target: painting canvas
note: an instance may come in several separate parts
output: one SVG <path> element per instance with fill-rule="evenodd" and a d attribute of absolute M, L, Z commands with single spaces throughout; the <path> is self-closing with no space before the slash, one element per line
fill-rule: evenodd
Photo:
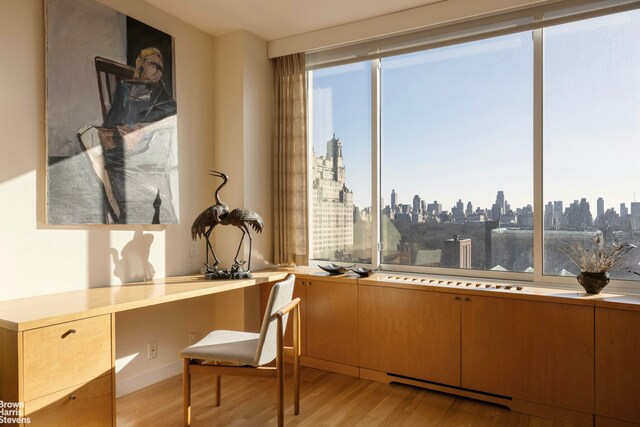
<path fill-rule="evenodd" d="M 175 99 L 173 63 L 173 38 L 165 33 L 92 0 L 46 0 L 47 43 L 46 50 L 47 72 L 47 218 L 48 224 L 158 224 L 177 223 L 179 218 L 177 135 L 177 107 Z"/>

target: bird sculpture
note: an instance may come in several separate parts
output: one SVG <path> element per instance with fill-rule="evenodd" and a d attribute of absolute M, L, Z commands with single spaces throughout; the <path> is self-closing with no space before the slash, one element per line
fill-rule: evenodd
<path fill-rule="evenodd" d="M 213 170 L 209 170 L 207 174 L 222 178 L 223 182 L 218 187 L 215 192 L 215 199 L 216 203 L 203 211 L 194 221 L 191 230 L 193 239 L 205 237 L 207 244 L 206 266 L 209 273 L 215 272 L 214 276 L 234 278 L 238 273 L 245 260 L 237 260 L 246 234 L 249 238 L 249 253 L 247 267 L 247 273 L 251 268 L 252 238 L 251 229 L 261 234 L 263 227 L 263 219 L 259 214 L 252 210 L 241 208 L 234 209 L 230 211 L 227 205 L 221 201 L 219 194 L 221 189 L 225 186 L 229 178 L 226 174 Z M 217 267 L 219 262 L 209 238 L 212 231 L 216 225 L 232 225 L 239 228 L 243 233 L 237 250 L 234 259 L 234 264 L 231 271 L 224 274 L 219 274 Z M 215 262 L 213 266 L 209 265 L 209 253 L 211 253 Z"/>
<path fill-rule="evenodd" d="M 237 227 L 243 232 L 234 260 L 234 268 L 237 268 L 245 262 L 237 259 L 241 249 L 245 235 L 249 237 L 249 254 L 248 258 L 247 271 L 250 271 L 251 267 L 252 239 L 250 231 L 252 227 L 257 233 L 261 233 L 263 228 L 263 219 L 257 212 L 248 209 L 238 208 L 230 212 L 219 215 L 217 211 L 214 214 L 221 225 L 232 225 Z"/>
<path fill-rule="evenodd" d="M 192 238 L 194 241 L 198 238 L 206 238 L 206 268 L 211 269 L 209 262 L 209 254 L 210 252 L 215 261 L 214 267 L 218 267 L 219 261 L 211 244 L 209 237 L 215 226 L 219 223 L 218 218 L 224 214 L 229 212 L 228 206 L 221 201 L 219 194 L 221 189 L 226 185 L 228 178 L 226 174 L 213 170 L 209 170 L 208 175 L 222 178 L 223 182 L 218 186 L 215 192 L 215 204 L 207 208 L 197 216 L 192 225 L 191 230 Z"/>

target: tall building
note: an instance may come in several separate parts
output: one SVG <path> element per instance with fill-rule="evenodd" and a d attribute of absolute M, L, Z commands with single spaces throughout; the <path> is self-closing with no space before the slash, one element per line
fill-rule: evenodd
<path fill-rule="evenodd" d="M 504 192 L 501 190 L 497 192 L 496 203 L 498 206 L 500 210 L 500 214 L 505 213 L 505 199 Z M 493 218 L 496 219 L 498 218 Z"/>
<path fill-rule="evenodd" d="M 353 249 L 353 222 L 354 216 L 353 195 L 346 185 L 346 173 L 342 153 L 342 142 L 334 136 L 327 144 L 326 155 L 321 157 L 314 154 L 313 207 L 313 257 L 317 259 L 339 259 L 343 257 L 349 257 Z"/>
<path fill-rule="evenodd" d="M 416 223 L 420 221 L 421 206 L 421 200 L 419 196 L 420 195 L 415 195 L 413 199 L 412 214 L 412 223 Z"/>
<path fill-rule="evenodd" d="M 620 206 L 620 218 L 626 218 L 629 214 L 628 208 L 627 208 L 625 203 L 621 203 Z"/>
<path fill-rule="evenodd" d="M 398 200 L 398 195 L 395 190 L 396 189 L 392 189 L 391 196 L 391 210 L 394 211 L 395 211 L 397 206 Z"/>
<path fill-rule="evenodd" d="M 442 210 L 442 204 L 441 204 L 436 201 L 432 202 L 434 203 L 429 203 L 427 206 L 427 211 L 429 215 L 431 215 L 436 216 L 440 214 Z"/>
<path fill-rule="evenodd" d="M 604 206 L 604 199 L 601 197 L 600 196 L 597 200 L 597 214 L 596 218 L 599 218 L 603 216 L 605 211 Z"/>
<path fill-rule="evenodd" d="M 636 217 L 640 217 L 640 202 L 631 202 L 630 207 L 630 215 Z"/>

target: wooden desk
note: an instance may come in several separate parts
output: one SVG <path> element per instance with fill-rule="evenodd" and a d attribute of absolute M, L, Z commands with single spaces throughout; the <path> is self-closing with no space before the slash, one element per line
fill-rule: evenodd
<path fill-rule="evenodd" d="M 115 313 L 234 290 L 283 279 L 288 273 L 276 271 L 256 272 L 253 279 L 214 281 L 204 280 L 201 275 L 182 276 L 116 286 L 67 292 L 0 302 L 0 400 L 7 402 L 24 402 L 23 417 L 29 417 L 32 425 L 115 425 Z"/>

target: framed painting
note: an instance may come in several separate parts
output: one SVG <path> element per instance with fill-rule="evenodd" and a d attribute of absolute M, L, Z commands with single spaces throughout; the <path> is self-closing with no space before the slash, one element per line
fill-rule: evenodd
<path fill-rule="evenodd" d="M 52 224 L 158 224 L 177 223 L 179 219 L 178 165 L 177 144 L 177 112 L 173 55 L 173 37 L 163 32 L 92 0 L 46 0 L 46 31 L 47 95 L 46 99 L 47 177 L 47 223 Z"/>

